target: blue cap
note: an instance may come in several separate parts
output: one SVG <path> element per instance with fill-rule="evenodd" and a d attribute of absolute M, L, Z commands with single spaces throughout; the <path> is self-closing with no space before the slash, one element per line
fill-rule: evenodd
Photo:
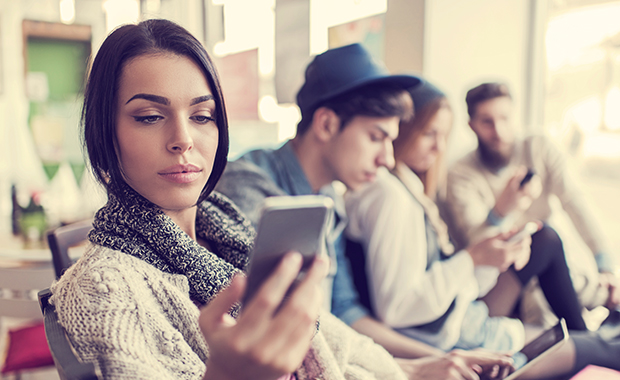
<path fill-rule="evenodd" d="M 434 99 L 441 98 L 445 97 L 445 94 L 431 83 L 424 79 L 422 79 L 421 83 L 417 86 L 408 90 L 413 101 L 414 107 L 414 115 L 418 113 L 424 106 Z"/>
<path fill-rule="evenodd" d="M 297 102 L 302 114 L 302 118 L 311 117 L 315 110 L 325 101 L 365 85 L 374 84 L 396 85 L 406 89 L 413 87 L 420 83 L 420 79 L 412 75 L 390 75 L 384 64 L 373 59 L 369 52 L 359 44 L 353 44 L 329 50 L 316 56 L 308 66 L 305 73 L 305 82 L 297 94 Z"/>

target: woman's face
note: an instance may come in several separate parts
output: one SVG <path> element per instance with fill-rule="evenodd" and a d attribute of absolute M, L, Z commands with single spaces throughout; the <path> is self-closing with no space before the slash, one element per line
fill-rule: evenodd
<path fill-rule="evenodd" d="M 194 206 L 211 173 L 218 144 L 218 128 L 215 121 L 216 105 L 209 85 L 199 66 L 187 57 L 170 54 L 140 56 L 128 62 L 122 71 L 117 96 L 117 114 L 116 119 L 117 151 L 126 182 L 141 195 L 165 210 L 180 211 Z"/>
<path fill-rule="evenodd" d="M 424 131 L 420 134 L 407 150 L 407 154 L 405 155 L 403 160 L 405 164 L 418 174 L 424 173 L 430 169 L 437 159 L 438 156 L 445 150 L 447 137 L 452 123 L 452 113 L 447 107 L 441 107 L 430 120 Z"/>

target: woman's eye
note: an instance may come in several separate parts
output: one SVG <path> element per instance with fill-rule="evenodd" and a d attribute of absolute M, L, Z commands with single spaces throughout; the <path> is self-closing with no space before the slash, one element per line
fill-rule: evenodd
<path fill-rule="evenodd" d="M 383 137 L 381 136 L 371 135 L 371 141 L 376 142 L 381 142 L 383 139 Z"/>
<path fill-rule="evenodd" d="M 150 115 L 148 116 L 135 116 L 134 118 L 136 122 L 147 124 L 153 124 L 162 119 L 164 117 L 157 115 Z"/>
<path fill-rule="evenodd" d="M 201 115 L 195 115 L 197 116 L 192 116 L 191 119 L 200 124 L 206 124 L 212 121 L 216 121 L 215 120 L 213 117 Z"/>

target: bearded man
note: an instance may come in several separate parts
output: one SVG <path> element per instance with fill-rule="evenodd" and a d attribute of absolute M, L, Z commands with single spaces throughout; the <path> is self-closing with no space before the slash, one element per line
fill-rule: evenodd
<path fill-rule="evenodd" d="M 469 125 L 478 138 L 478 147 L 453 165 L 449 170 L 446 195 L 442 205 L 454 239 L 458 246 L 464 246 L 500 229 L 508 230 L 521 227 L 530 221 L 539 220 L 555 228 L 559 233 L 557 247 L 564 249 L 575 288 L 583 305 L 590 308 L 603 304 L 613 311 L 620 302 L 619 282 L 614 274 L 616 270 L 615 259 L 607 249 L 604 236 L 575 184 L 571 181 L 564 156 L 546 137 L 539 135 L 519 139 L 512 121 L 514 109 L 513 100 L 507 85 L 500 83 L 484 83 L 468 91 L 466 98 L 469 117 Z M 583 241 L 576 241 L 574 234 L 561 233 L 554 223 L 554 201 L 556 197 Z M 513 289 L 520 289 L 515 279 L 511 280 L 509 270 L 506 276 L 500 277 L 498 285 L 488 297 L 504 297 Z M 532 244 L 531 259 L 536 258 L 536 248 Z M 545 319 L 545 313 L 535 313 L 538 319 Z M 496 310 L 497 313 L 511 313 L 515 310 Z"/>

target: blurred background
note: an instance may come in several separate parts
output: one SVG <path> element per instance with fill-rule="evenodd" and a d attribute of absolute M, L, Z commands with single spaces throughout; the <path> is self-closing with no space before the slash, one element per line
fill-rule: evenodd
<path fill-rule="evenodd" d="M 524 134 L 547 133 L 569 156 L 571 168 L 612 243 L 613 251 L 620 252 L 620 123 L 620 1 L 598 0 L 163 0 L 0 0 L 0 245 L 21 244 L 28 248 L 43 245 L 44 230 L 89 217 L 106 199 L 86 169 L 79 139 L 80 104 L 89 60 L 108 33 L 120 24 L 151 18 L 167 18 L 184 26 L 203 42 L 217 62 L 229 111 L 231 134 L 231 160 L 251 147 L 276 146 L 293 135 L 300 116 L 293 99 L 303 79 L 303 70 L 313 55 L 330 48 L 358 41 L 362 43 L 394 73 L 408 72 L 424 75 L 447 93 L 455 113 L 455 123 L 449 146 L 448 162 L 454 161 L 476 146 L 475 138 L 469 130 L 464 100 L 466 90 L 484 81 L 499 80 L 509 83 L 517 104 L 516 122 Z"/>
<path fill-rule="evenodd" d="M 468 89 L 485 81 L 504 81 L 510 85 L 517 106 L 516 121 L 523 134 L 547 134 L 566 152 L 571 171 L 610 242 L 610 252 L 620 255 L 620 57 L 620 1 L 600 0 L 161 0 L 0 0 L 0 261 L 29 256 L 50 260 L 44 237 L 47 229 L 91 217 L 107 198 L 86 168 L 79 136 L 79 120 L 84 82 L 90 60 L 108 33 L 119 25 L 150 18 L 166 18 L 181 24 L 202 41 L 217 63 L 229 112 L 232 159 L 253 147 L 275 147 L 294 134 L 300 114 L 293 101 L 311 57 L 333 47 L 360 41 L 394 73 L 415 73 L 426 77 L 447 93 L 456 117 L 447 152 L 449 164 L 476 147 L 476 140 L 468 126 L 464 98 Z M 555 224 L 569 230 L 573 228 L 558 205 Z M 54 368 L 26 379 L 58 379 Z M 5 344 L 4 325 L 0 331 L 0 363 Z"/>

